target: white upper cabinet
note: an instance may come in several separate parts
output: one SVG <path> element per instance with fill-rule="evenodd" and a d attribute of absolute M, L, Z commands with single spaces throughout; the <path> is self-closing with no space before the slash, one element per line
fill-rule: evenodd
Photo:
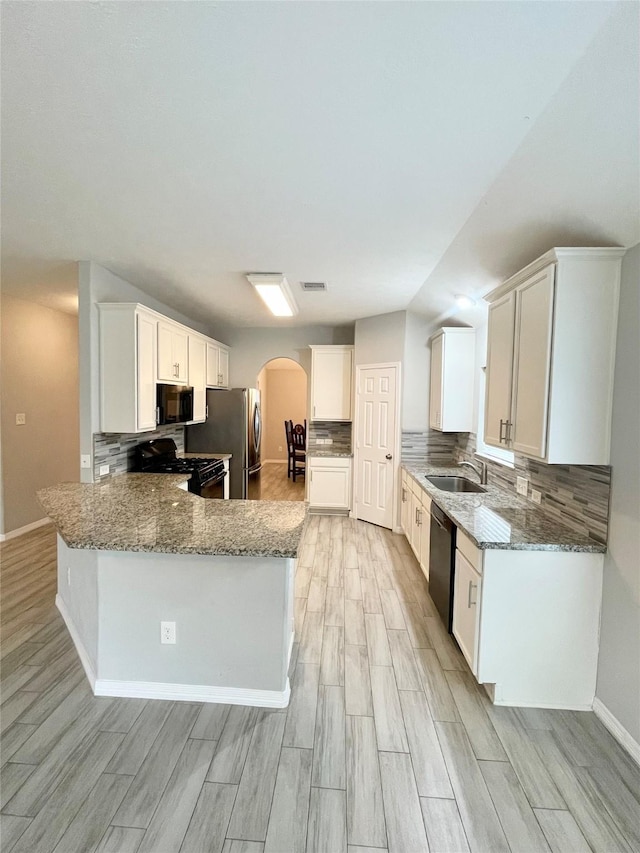
<path fill-rule="evenodd" d="M 207 371 L 207 376 L 206 383 L 208 387 L 221 388 L 227 388 L 229 383 L 229 352 L 227 348 L 217 342 L 209 340 L 207 343 L 207 353 L 206 357 Z"/>
<path fill-rule="evenodd" d="M 620 268 L 624 250 L 615 248 L 559 248 L 550 251 L 488 295 L 489 313 L 484 439 L 487 444 L 507 448 L 551 464 L 603 465 L 609 463 L 610 428 Z"/>
<path fill-rule="evenodd" d="M 353 346 L 329 345 L 325 346 L 312 346 L 311 393 L 311 420 L 330 421 L 352 421 L 352 411 Z"/>
<path fill-rule="evenodd" d="M 430 428 L 445 432 L 468 432 L 473 430 L 474 371 L 475 365 L 475 330 L 470 328 L 444 327 L 431 338 L 430 404 L 429 419 Z"/>
<path fill-rule="evenodd" d="M 98 305 L 100 316 L 100 430 L 107 433 L 136 433 L 156 429 L 156 354 L 158 316 L 137 304 L 110 303 Z"/>
<path fill-rule="evenodd" d="M 158 366 L 157 375 L 158 381 L 176 384 L 187 384 L 188 370 L 188 333 L 186 328 L 162 319 L 158 324 L 158 339 L 157 344 Z"/>
<path fill-rule="evenodd" d="M 204 422 L 206 418 L 206 351 L 207 343 L 206 339 L 198 335 L 189 333 L 188 338 L 188 384 L 193 387 L 194 400 L 193 417 L 193 423 Z"/>
<path fill-rule="evenodd" d="M 508 427 L 512 387 L 513 350 L 515 307 L 515 292 L 510 292 L 489 306 L 489 326 L 487 356 L 484 440 L 486 444 L 505 447 Z"/>

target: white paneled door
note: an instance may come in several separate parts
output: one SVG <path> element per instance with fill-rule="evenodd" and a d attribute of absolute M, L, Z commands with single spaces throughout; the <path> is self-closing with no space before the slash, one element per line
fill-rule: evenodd
<path fill-rule="evenodd" d="M 397 401 L 398 365 L 359 368 L 357 377 L 356 466 L 356 499 L 355 510 L 357 518 L 391 529 L 393 525 L 394 509 L 394 486 L 399 459 L 395 459 L 397 451 Z"/>

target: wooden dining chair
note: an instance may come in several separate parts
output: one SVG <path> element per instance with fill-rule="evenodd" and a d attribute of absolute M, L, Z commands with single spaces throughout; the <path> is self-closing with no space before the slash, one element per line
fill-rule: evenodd
<path fill-rule="evenodd" d="M 292 425 L 292 477 L 294 483 L 297 475 L 305 476 L 306 470 L 306 419 L 304 425 L 300 424 Z"/>

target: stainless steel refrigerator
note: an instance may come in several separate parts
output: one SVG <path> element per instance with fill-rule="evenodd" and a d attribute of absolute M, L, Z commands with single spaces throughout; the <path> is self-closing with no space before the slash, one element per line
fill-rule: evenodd
<path fill-rule="evenodd" d="M 252 387 L 227 390 L 207 390 L 208 415 L 205 423 L 186 427 L 185 435 L 185 450 L 191 453 L 230 453 L 230 499 L 260 500 L 261 446 L 261 424 L 260 391 Z"/>

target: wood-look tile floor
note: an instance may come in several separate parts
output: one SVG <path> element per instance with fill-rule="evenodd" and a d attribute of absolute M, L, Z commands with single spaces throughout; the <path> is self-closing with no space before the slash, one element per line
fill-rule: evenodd
<path fill-rule="evenodd" d="M 305 497 L 305 476 L 297 475 L 295 484 L 292 479 L 287 477 L 287 462 L 283 463 L 264 463 L 261 474 L 261 499 L 273 501 L 303 501 Z"/>
<path fill-rule="evenodd" d="M 472 678 L 456 646 L 442 629 L 420 572 L 403 538 L 358 521 L 312 516 L 298 563 L 292 698 L 288 710 L 273 711 L 244 707 L 92 697 L 68 634 L 53 605 L 55 586 L 55 537 L 47 527 L 5 544 L 2 549 L 2 853 L 108 853 L 199 853 L 212 850 L 227 853 L 361 853 L 443 851 L 546 853 L 640 851 L 639 770 L 591 713 L 494 708 Z"/>

